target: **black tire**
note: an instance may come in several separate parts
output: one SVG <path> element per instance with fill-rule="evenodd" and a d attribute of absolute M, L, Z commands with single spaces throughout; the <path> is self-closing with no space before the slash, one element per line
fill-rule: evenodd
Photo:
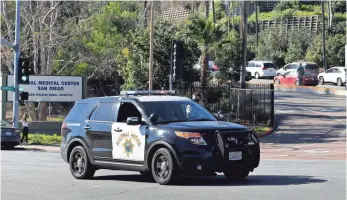
<path fill-rule="evenodd" d="M 258 79 L 260 78 L 260 76 L 258 72 L 255 73 L 255 78 Z"/>
<path fill-rule="evenodd" d="M 321 75 L 319 78 L 319 85 L 324 85 L 324 79 Z"/>
<path fill-rule="evenodd" d="M 279 73 L 277 73 L 277 76 L 281 76 L 281 74 Z"/>
<path fill-rule="evenodd" d="M 77 179 L 89 179 L 93 177 L 95 173 L 96 170 L 94 166 L 91 165 L 84 147 L 80 146 L 76 146 L 72 151 L 70 154 L 69 162 L 70 168 L 70 170 L 73 176 Z"/>
<path fill-rule="evenodd" d="M 337 80 L 337 86 L 342 86 L 343 85 L 342 80 L 343 79 L 339 78 Z"/>
<path fill-rule="evenodd" d="M 242 169 L 230 169 L 226 170 L 223 172 L 226 178 L 231 181 L 241 181 L 247 178 L 249 174 L 250 171 L 247 169 L 246 169 L 240 168 Z"/>
<path fill-rule="evenodd" d="M 5 144 L 7 145 L 2 145 L 2 149 L 7 150 L 13 150 L 15 146 L 16 145 Z"/>
<path fill-rule="evenodd" d="M 295 80 L 295 85 L 300 86 L 299 80 L 297 80 L 296 82 Z"/>
<path fill-rule="evenodd" d="M 280 80 L 279 79 L 275 79 L 274 83 L 275 81 L 275 84 L 280 84 Z"/>
<path fill-rule="evenodd" d="M 161 185 L 169 185 L 174 183 L 178 181 L 180 176 L 179 172 L 178 167 L 172 155 L 168 149 L 164 148 L 161 148 L 157 150 L 153 156 L 151 163 L 151 168 L 153 177 L 156 182 Z"/>

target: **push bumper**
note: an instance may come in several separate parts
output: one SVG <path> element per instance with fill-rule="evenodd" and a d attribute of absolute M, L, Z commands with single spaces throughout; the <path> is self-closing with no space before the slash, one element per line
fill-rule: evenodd
<path fill-rule="evenodd" d="M 211 176 L 215 175 L 215 172 L 222 172 L 226 169 L 239 168 L 237 167 L 247 168 L 251 171 L 258 166 L 260 157 L 260 150 L 258 145 L 254 145 L 246 148 L 230 149 L 224 152 L 224 155 L 219 151 L 217 146 L 213 147 L 209 150 L 198 151 L 196 152 L 191 152 L 188 154 L 182 154 L 179 159 L 179 165 L 183 176 Z M 240 160 L 229 160 L 229 152 L 241 152 L 242 156 Z"/>

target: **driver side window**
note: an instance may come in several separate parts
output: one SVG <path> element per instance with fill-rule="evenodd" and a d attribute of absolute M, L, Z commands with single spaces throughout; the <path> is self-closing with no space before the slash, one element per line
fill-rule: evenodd
<path fill-rule="evenodd" d="M 328 73 L 332 73 L 333 69 L 333 68 L 329 69 L 325 72 Z"/>
<path fill-rule="evenodd" d="M 127 118 L 130 117 L 137 117 L 141 120 L 142 120 L 142 116 L 138 109 L 137 108 L 133 103 L 126 102 L 122 102 L 120 105 L 118 113 L 117 122 L 121 122 L 126 123 Z"/>

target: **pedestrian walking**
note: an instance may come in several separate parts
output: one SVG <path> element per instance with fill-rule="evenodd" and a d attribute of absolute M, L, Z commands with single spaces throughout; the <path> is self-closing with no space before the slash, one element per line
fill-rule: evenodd
<path fill-rule="evenodd" d="M 21 140 L 22 145 L 23 143 L 24 137 L 26 140 L 26 145 L 28 142 L 28 131 L 29 133 L 28 124 L 29 124 L 27 120 L 28 116 L 27 114 L 24 114 L 21 120 L 22 126 L 22 130 L 23 134 Z"/>
<path fill-rule="evenodd" d="M 193 101 L 194 101 L 199 104 L 203 107 L 204 107 L 204 104 L 201 98 L 201 95 L 198 93 L 194 93 L 192 97 Z"/>
<path fill-rule="evenodd" d="M 303 79 L 305 72 L 304 67 L 303 69 L 301 62 L 300 65 L 298 69 L 297 70 L 299 82 L 299 85 L 303 85 Z"/>

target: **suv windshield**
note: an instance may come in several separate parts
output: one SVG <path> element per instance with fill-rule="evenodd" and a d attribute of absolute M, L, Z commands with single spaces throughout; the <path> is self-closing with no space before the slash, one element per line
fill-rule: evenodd
<path fill-rule="evenodd" d="M 161 102 L 141 102 L 146 110 L 148 116 L 153 113 L 157 114 L 158 118 L 158 123 L 184 122 L 195 121 L 216 121 L 216 118 L 206 110 L 198 104 L 192 101 L 165 101 Z"/>
<path fill-rule="evenodd" d="M 317 70 L 318 69 L 318 65 L 314 64 L 305 64 L 304 67 L 305 65 L 305 69 L 313 70 Z"/>

